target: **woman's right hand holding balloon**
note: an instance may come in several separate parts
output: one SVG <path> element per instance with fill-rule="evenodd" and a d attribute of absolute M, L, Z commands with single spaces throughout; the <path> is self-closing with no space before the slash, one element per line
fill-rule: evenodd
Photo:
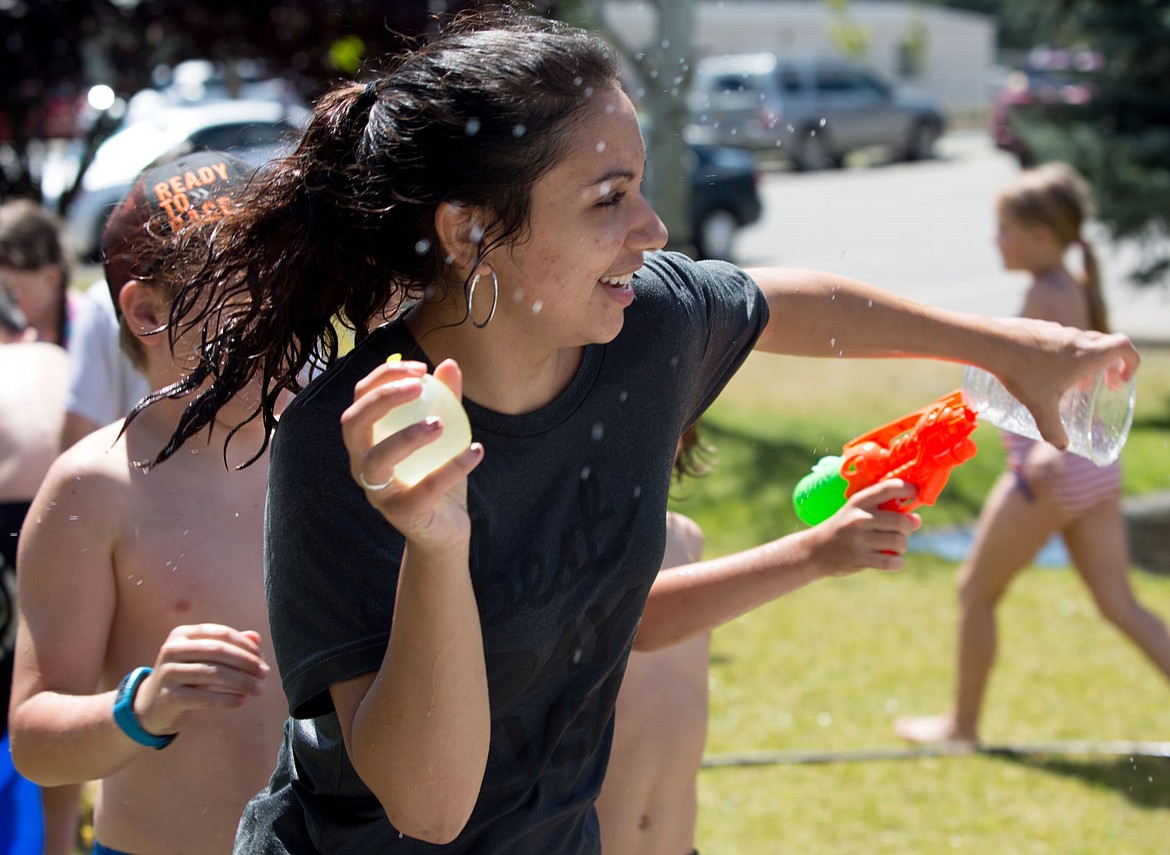
<path fill-rule="evenodd" d="M 376 425 L 395 409 L 405 408 L 418 401 L 423 392 L 425 363 L 399 360 L 392 358 L 369 373 L 355 387 L 354 403 L 343 413 L 341 421 L 343 436 L 350 460 L 351 473 L 370 501 L 415 549 L 443 551 L 452 548 L 465 549 L 471 533 L 466 500 L 467 476 L 483 458 L 483 446 L 473 442 L 419 481 L 395 476 L 395 469 L 414 452 L 436 442 L 444 432 L 465 432 L 469 438 L 469 428 L 456 422 L 463 416 L 461 409 L 447 409 L 445 417 L 429 416 L 413 422 L 376 442 Z M 458 401 L 462 391 L 462 375 L 455 360 L 446 360 L 435 367 L 434 378 L 447 386 Z"/>

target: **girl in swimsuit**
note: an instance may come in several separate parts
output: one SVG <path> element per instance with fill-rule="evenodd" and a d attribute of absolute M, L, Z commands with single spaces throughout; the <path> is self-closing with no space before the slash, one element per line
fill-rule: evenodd
<path fill-rule="evenodd" d="M 994 486 L 984 506 L 972 551 L 961 570 L 956 686 L 952 711 L 944 715 L 898 718 L 894 730 L 909 741 L 977 743 L 980 710 L 997 650 L 996 608 L 1012 580 L 1030 562 L 1053 533 L 1061 535 L 1073 563 L 1105 618 L 1118 627 L 1170 680 L 1170 635 L 1164 622 L 1137 601 L 1128 579 L 1129 551 L 1121 504 L 1121 471 L 1118 463 L 1103 467 L 1049 445 L 1004 432 L 1009 467 Z M 1048 164 L 1022 173 L 997 196 L 997 243 L 1005 269 L 1029 273 L 1031 279 L 1021 315 L 1087 329 L 1108 331 L 1096 255 L 1081 230 L 1092 210 L 1086 181 L 1066 164 Z M 1066 255 L 1074 243 L 1081 249 L 1082 263 L 1079 276 L 1065 266 Z"/>

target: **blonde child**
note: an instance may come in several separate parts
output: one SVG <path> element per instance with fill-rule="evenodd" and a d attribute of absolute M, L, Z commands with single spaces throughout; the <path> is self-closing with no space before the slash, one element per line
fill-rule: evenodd
<path fill-rule="evenodd" d="M 97 852 L 228 853 L 244 803 L 264 784 L 274 764 L 287 705 L 271 670 L 262 575 L 262 524 L 267 472 L 266 457 L 237 472 L 243 459 L 219 422 L 166 464 L 145 471 L 135 463 L 150 458 L 175 429 L 184 404 L 165 397 L 172 384 L 192 383 L 192 332 L 167 330 L 173 298 L 152 236 L 167 231 L 166 210 L 176 214 L 170 225 L 184 228 L 225 217 L 251 168 L 240 160 L 212 151 L 150 168 L 108 222 L 103 239 L 107 279 L 122 320 L 123 343 L 160 400 L 125 424 L 118 421 L 82 438 L 55 461 L 32 503 L 18 551 L 19 623 L 10 724 L 13 760 L 23 775 L 44 785 L 97 780 L 94 824 Z M 233 421 L 255 406 L 246 388 L 225 403 Z M 265 429 L 253 421 L 238 432 L 250 458 Z"/>
<path fill-rule="evenodd" d="M 1099 468 L 1085 458 L 1007 432 L 1003 435 L 1009 466 L 992 490 L 984 506 L 972 551 L 961 571 L 956 685 L 952 710 L 946 715 L 898 718 L 894 731 L 913 742 L 950 741 L 973 744 L 979 742 L 979 718 L 986 688 L 997 651 L 996 608 L 1016 574 L 1027 565 L 1052 534 L 1059 534 L 1102 615 L 1119 629 L 1170 679 L 1170 637 L 1164 622 L 1136 601 L 1127 576 L 1129 553 L 1121 506 L 1121 475 L 1118 463 Z M 1108 332 L 1097 259 L 1082 230 L 1092 208 L 1086 181 L 1068 165 L 1056 163 L 1025 171 L 999 193 L 996 205 L 998 225 L 996 240 L 1006 270 L 1027 272 L 1031 279 L 1021 315 L 1090 330 Z M 1080 248 L 1083 264 L 1079 276 L 1066 266 L 1065 258 L 1074 243 Z"/>

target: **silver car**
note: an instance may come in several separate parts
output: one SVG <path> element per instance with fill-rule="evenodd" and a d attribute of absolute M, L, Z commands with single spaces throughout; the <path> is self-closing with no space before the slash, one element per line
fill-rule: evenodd
<path fill-rule="evenodd" d="M 102 228 L 110 211 L 129 190 L 139 172 L 157 158 L 183 145 L 198 149 L 230 150 L 242 158 L 259 165 L 289 149 L 308 121 L 309 112 L 306 108 L 273 100 L 245 99 L 216 101 L 186 106 L 159 106 L 134 118 L 103 142 L 82 177 L 80 189 L 66 210 L 64 226 L 66 239 L 82 260 L 96 260 Z"/>
<path fill-rule="evenodd" d="M 689 102 L 691 138 L 705 142 L 780 153 L 798 169 L 817 169 L 841 165 L 850 151 L 881 146 L 893 157 L 908 160 L 929 158 L 946 124 L 940 108 L 928 98 L 901 94 L 866 67 L 835 57 L 781 58 L 771 53 L 714 56 L 700 60 L 695 69 Z"/>

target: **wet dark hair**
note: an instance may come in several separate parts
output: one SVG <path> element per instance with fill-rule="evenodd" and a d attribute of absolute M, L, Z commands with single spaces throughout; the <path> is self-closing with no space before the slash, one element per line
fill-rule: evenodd
<path fill-rule="evenodd" d="M 712 470 L 712 460 L 715 450 L 703 437 L 699 423 L 695 423 L 685 431 L 680 439 L 673 469 L 673 476 L 676 483 L 681 483 L 685 477 L 699 477 L 709 474 Z"/>
<path fill-rule="evenodd" d="M 202 330 L 201 366 L 171 396 L 195 393 L 171 439 L 154 462 L 165 459 L 214 418 L 217 411 L 259 371 L 263 378 L 262 402 L 245 422 L 261 417 L 269 430 L 252 461 L 262 454 L 275 423 L 274 409 L 282 389 L 300 390 L 299 376 L 308 363 L 327 363 L 338 356 L 338 322 L 352 330 L 359 341 L 376 321 L 391 315 L 407 301 L 443 295 L 454 283 L 434 226 L 435 211 L 443 201 L 482 207 L 495 216 L 478 256 L 526 237 L 533 184 L 562 158 L 573 126 L 597 91 L 620 85 L 620 67 L 610 46 L 585 30 L 507 10 L 459 16 L 426 42 L 391 60 L 386 72 L 370 82 L 340 84 L 320 99 L 297 149 L 252 181 L 236 215 L 216 226 L 207 250 L 188 271 L 171 309 L 170 335 L 195 326 Z"/>

